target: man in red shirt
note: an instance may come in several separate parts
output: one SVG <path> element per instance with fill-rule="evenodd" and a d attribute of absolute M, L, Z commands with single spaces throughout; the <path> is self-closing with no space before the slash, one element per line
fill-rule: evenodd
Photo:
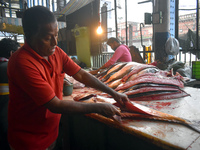
<path fill-rule="evenodd" d="M 8 73 L 10 97 L 8 109 L 8 139 L 11 149 L 18 150 L 44 150 L 51 146 L 57 140 L 60 117 L 62 113 L 75 114 L 98 113 L 110 117 L 114 115 L 119 115 L 119 112 L 113 105 L 109 104 L 96 103 L 90 104 L 72 101 L 62 101 L 62 93 L 64 73 L 66 73 L 86 85 L 110 94 L 115 100 L 122 104 L 128 100 L 127 96 L 116 92 L 85 71 L 80 68 L 77 64 L 73 62 L 63 50 L 56 46 L 57 44 L 58 28 L 57 21 L 52 12 L 50 12 L 48 8 L 41 6 L 36 6 L 26 10 L 23 15 L 22 21 L 24 33 L 26 38 L 26 41 L 23 47 L 16 51 L 9 60 L 8 67 Z"/>
<path fill-rule="evenodd" d="M 89 72 L 92 74 L 96 74 L 102 69 L 107 68 L 117 62 L 131 62 L 132 60 L 132 59 L 129 47 L 126 45 L 120 44 L 119 40 L 113 37 L 112 37 L 108 39 L 107 44 L 116 52 L 113 55 L 103 66 L 96 70 Z"/>

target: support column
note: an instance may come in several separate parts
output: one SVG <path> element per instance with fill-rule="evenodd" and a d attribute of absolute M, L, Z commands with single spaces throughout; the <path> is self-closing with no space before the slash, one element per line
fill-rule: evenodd
<path fill-rule="evenodd" d="M 117 17 L 117 4 L 116 0 L 114 0 L 115 14 L 115 26 L 116 38 L 118 38 L 118 30 Z"/>
<path fill-rule="evenodd" d="M 170 35 L 170 0 L 166 0 L 162 1 L 159 0 L 155 0 L 155 5 L 153 6 L 154 8 L 154 13 L 158 13 L 162 12 L 162 23 L 154 24 L 154 36 L 155 56 L 155 60 L 159 62 L 158 67 L 161 69 L 166 69 L 167 67 L 166 62 L 168 58 L 167 59 L 167 55 L 165 51 L 165 44 Z"/>

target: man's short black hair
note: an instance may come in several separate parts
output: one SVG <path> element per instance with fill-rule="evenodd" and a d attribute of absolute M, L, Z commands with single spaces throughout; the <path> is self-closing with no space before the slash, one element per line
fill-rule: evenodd
<path fill-rule="evenodd" d="M 35 6 L 28 9 L 27 8 L 23 14 L 22 20 L 22 24 L 24 32 L 26 39 L 30 39 L 31 36 L 38 32 L 38 30 L 41 24 L 42 25 L 51 23 L 56 22 L 56 19 L 54 15 L 47 7 L 41 6 Z"/>
<path fill-rule="evenodd" d="M 20 47 L 20 44 L 16 41 L 9 38 L 3 38 L 0 42 L 0 57 L 10 58 L 8 57 L 10 57 L 10 53 L 11 51 L 14 52 Z"/>
<path fill-rule="evenodd" d="M 107 42 L 108 46 L 111 42 L 112 44 L 115 40 L 117 43 L 120 43 L 118 39 L 113 37 L 112 37 L 108 39 Z"/>

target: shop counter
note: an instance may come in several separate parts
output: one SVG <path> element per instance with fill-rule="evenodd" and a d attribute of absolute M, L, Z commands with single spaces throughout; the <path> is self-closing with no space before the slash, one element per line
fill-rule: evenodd
<path fill-rule="evenodd" d="M 167 149 L 181 149 L 196 150 L 200 149 L 200 133 L 183 125 L 169 122 L 150 120 L 136 119 L 138 120 L 130 119 L 124 119 L 120 122 L 115 121 L 111 119 L 98 114 L 76 115 L 69 116 L 68 114 L 63 115 L 61 120 L 63 129 L 63 140 L 65 149 L 92 150 L 109 150 L 113 149 L 118 150 L 130 150 L 134 149 L 141 150 L 146 150 L 150 149 L 154 150 Z M 184 119 L 200 121 L 200 89 L 197 88 L 185 87 L 184 90 L 191 95 L 183 98 L 170 100 L 154 101 L 134 101 L 136 102 L 165 113 L 184 118 Z M 80 89 L 74 89 L 72 96 L 64 96 L 62 100 L 73 100 L 73 97 L 81 93 L 93 93 L 99 94 L 99 91 L 89 88 L 84 88 Z"/>

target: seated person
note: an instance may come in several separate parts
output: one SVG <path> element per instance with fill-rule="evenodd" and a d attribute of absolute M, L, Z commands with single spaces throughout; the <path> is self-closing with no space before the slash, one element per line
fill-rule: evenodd
<path fill-rule="evenodd" d="M 115 51 L 113 55 L 103 66 L 96 70 L 89 72 L 92 74 L 96 74 L 102 69 L 107 68 L 117 62 L 130 62 L 132 61 L 132 57 L 131 56 L 129 47 L 126 45 L 120 44 L 119 40 L 113 37 L 112 37 L 108 39 L 107 44 L 108 45 Z"/>

